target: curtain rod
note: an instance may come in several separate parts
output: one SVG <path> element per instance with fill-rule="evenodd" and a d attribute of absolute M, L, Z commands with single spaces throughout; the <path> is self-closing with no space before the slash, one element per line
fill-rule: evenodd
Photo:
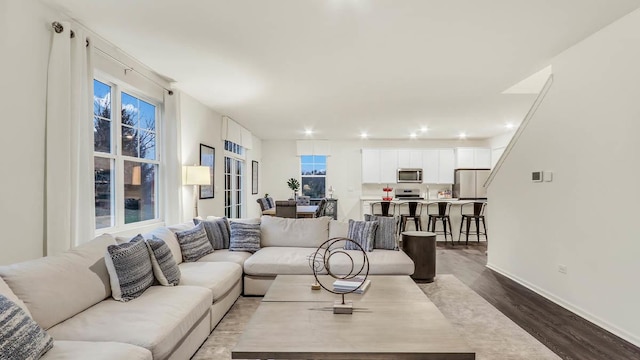
<path fill-rule="evenodd" d="M 154 80 L 142 73 L 136 70 L 132 67 L 111 55 L 105 51 L 97 47 L 93 48 L 115 61 L 119 63 L 125 67 L 124 71 L 126 76 L 127 71 L 132 71 L 143 77 L 152 83 L 161 88 L 165 90 L 169 95 L 173 95 L 173 91 L 170 89 L 168 89 Z M 63 25 L 58 21 L 54 21 L 51 25 L 56 33 L 63 33 L 64 29 Z M 70 37 L 73 38 L 75 37 L 75 33 L 72 29 L 70 32 Z M 87 42 L 88 47 L 88 39 Z"/>

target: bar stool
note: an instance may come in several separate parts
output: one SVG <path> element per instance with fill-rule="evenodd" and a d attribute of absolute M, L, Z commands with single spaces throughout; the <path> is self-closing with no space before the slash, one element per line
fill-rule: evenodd
<path fill-rule="evenodd" d="M 393 217 L 395 214 L 396 203 L 394 203 L 387 201 L 383 201 L 381 202 L 377 202 L 371 203 L 371 209 L 372 215 L 389 217 Z"/>
<path fill-rule="evenodd" d="M 447 233 L 451 236 L 452 247 L 454 244 L 453 239 L 453 235 L 451 227 L 450 211 L 451 203 L 449 202 L 435 202 L 427 204 L 428 224 L 428 228 L 430 232 L 439 233 L 444 235 L 445 239 L 445 245 L 447 240 Z M 436 232 L 436 224 L 439 219 L 442 223 L 443 227 L 443 232 Z M 432 207 L 437 207 L 437 213 L 432 213 Z M 448 226 L 448 232 L 447 229 L 447 224 Z"/>
<path fill-rule="evenodd" d="M 422 213 L 423 203 L 419 202 L 411 201 L 413 202 L 404 202 L 399 204 L 400 225 L 399 229 L 399 233 L 404 232 L 406 228 L 406 224 L 408 220 L 413 220 L 415 225 L 415 231 L 422 231 L 422 224 L 421 217 Z"/>
<path fill-rule="evenodd" d="M 477 241 L 480 242 L 480 235 L 484 235 L 486 240 L 488 241 L 485 218 L 484 213 L 486 205 L 486 202 L 470 202 L 461 205 L 461 217 L 460 230 L 459 234 L 458 243 L 460 243 L 461 234 L 465 233 L 466 237 L 466 245 L 468 245 L 469 235 L 477 235 Z M 465 213 L 464 210 L 467 205 L 473 205 L 473 213 Z M 470 225 L 472 220 L 475 222 L 476 230 L 475 232 L 470 232 Z M 484 232 L 480 232 L 480 222 L 482 222 Z M 466 221 L 466 231 L 463 232 L 463 226 Z"/>

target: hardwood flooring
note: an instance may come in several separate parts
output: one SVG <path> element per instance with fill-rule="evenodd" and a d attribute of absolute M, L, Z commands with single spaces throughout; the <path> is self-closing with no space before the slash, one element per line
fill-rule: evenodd
<path fill-rule="evenodd" d="M 450 244 L 444 245 L 444 242 L 437 242 L 436 274 L 452 274 L 468 286 L 496 308 L 554 352 L 563 359 L 572 360 L 640 360 L 640 349 L 626 341 L 597 326 L 509 279 L 491 270 L 486 267 L 485 242 L 475 243 L 470 242 L 468 246 L 458 245 L 452 248 Z"/>

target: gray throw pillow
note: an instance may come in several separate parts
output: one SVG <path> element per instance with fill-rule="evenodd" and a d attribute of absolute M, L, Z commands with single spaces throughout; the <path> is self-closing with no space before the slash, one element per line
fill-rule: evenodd
<path fill-rule="evenodd" d="M 398 221 L 398 217 L 388 217 L 365 214 L 365 221 L 378 221 L 378 226 L 376 233 L 374 243 L 374 249 L 398 250 L 399 249 L 397 244 L 396 237 Z"/>
<path fill-rule="evenodd" d="M 231 232 L 230 245 L 229 250 L 234 251 L 240 251 L 255 252 L 260 250 L 260 243 L 261 239 L 260 224 L 251 224 L 236 222 L 231 222 L 230 226 Z"/>
<path fill-rule="evenodd" d="M 184 262 L 194 262 L 204 256 L 213 252 L 214 250 L 207 236 L 203 223 L 201 223 L 191 229 L 175 232 L 182 252 Z"/>
<path fill-rule="evenodd" d="M 164 286 L 174 286 L 179 284 L 181 274 L 178 266 L 168 246 L 165 242 L 154 235 L 152 239 L 146 240 L 147 246 L 150 253 L 153 271 L 154 274 L 159 283 Z"/>
<path fill-rule="evenodd" d="M 108 245 L 105 260 L 110 279 L 112 293 L 112 297 L 116 300 L 124 302 L 137 298 L 147 289 L 153 285 L 154 278 L 150 254 L 145 241 L 141 235 L 138 235 L 129 242 L 118 245 Z"/>
<path fill-rule="evenodd" d="M 356 242 L 366 251 L 373 251 L 376 230 L 378 226 L 378 221 L 357 221 L 350 219 L 347 237 L 348 238 Z M 350 242 L 347 242 L 344 247 L 345 250 L 361 250 L 356 245 Z"/>
<path fill-rule="evenodd" d="M 45 353 L 53 347 L 53 338 L 46 332 L 18 305 L 3 295 L 0 295 L 0 359 L 38 359 Z"/>
<path fill-rule="evenodd" d="M 204 226 L 208 238 L 212 245 L 214 250 L 223 249 L 228 249 L 230 242 L 230 226 L 228 221 L 226 217 L 224 217 L 211 220 L 192 219 L 197 226 L 202 222 Z"/>

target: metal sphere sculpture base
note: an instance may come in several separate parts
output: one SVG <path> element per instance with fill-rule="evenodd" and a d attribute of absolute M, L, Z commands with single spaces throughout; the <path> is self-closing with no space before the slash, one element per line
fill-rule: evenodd
<path fill-rule="evenodd" d="M 359 243 L 347 238 L 339 237 L 330 239 L 319 246 L 314 254 L 309 257 L 309 263 L 313 271 L 316 283 L 312 285 L 312 290 L 316 285 L 334 294 L 341 295 L 341 300 L 334 301 L 333 310 L 334 314 L 353 314 L 353 301 L 345 300 L 345 294 L 353 293 L 362 287 L 365 283 L 369 273 L 369 262 L 366 252 Z M 319 280 L 318 274 L 326 269 L 327 274 L 334 279 L 343 280 L 351 280 L 355 278 L 359 275 L 364 274 L 363 278 L 358 286 L 348 291 L 336 291 L 327 287 Z M 335 255 L 344 256 L 350 260 L 350 271 L 346 274 L 335 275 L 331 270 L 330 258 Z M 356 269 L 355 263 L 351 254 L 346 251 L 343 244 L 349 242 L 354 244 L 359 251 L 363 258 L 361 267 Z"/>

